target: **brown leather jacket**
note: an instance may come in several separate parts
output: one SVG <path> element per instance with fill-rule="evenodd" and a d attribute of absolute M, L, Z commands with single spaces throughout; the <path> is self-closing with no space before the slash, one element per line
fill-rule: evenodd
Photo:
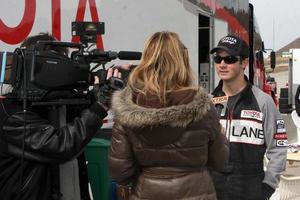
<path fill-rule="evenodd" d="M 222 168 L 228 157 L 228 143 L 221 131 L 221 127 L 215 109 L 207 95 L 201 88 L 197 91 L 191 89 L 174 92 L 168 95 L 167 106 L 162 106 L 157 98 L 151 97 L 145 97 L 141 94 L 133 94 L 129 87 L 124 90 L 115 93 L 113 99 L 113 108 L 115 123 L 113 129 L 111 144 L 109 155 L 110 174 L 115 181 L 121 185 L 132 183 L 133 187 L 130 199 L 180 200 L 184 199 L 193 200 L 215 200 L 216 196 L 214 186 L 208 171 L 206 167 L 210 167 L 216 170 Z"/>

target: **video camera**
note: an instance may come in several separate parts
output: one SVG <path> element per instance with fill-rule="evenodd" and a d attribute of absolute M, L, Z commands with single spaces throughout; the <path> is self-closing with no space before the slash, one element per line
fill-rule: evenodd
<path fill-rule="evenodd" d="M 105 64 L 115 59 L 128 60 L 139 60 L 141 56 L 141 52 L 119 51 L 121 52 L 108 51 L 104 51 L 97 49 L 89 50 L 92 45 L 96 42 L 97 35 L 104 34 L 104 23 L 84 22 L 72 22 L 72 34 L 80 37 L 80 43 L 52 41 L 38 41 L 37 44 L 33 45 L 28 48 L 18 48 L 13 52 L 1 52 L 0 57 L 1 66 L 0 83 L 10 84 L 14 87 L 12 95 L 21 100 L 26 99 L 30 101 L 46 101 L 59 98 L 62 99 L 78 98 L 86 96 L 89 86 L 93 85 L 93 77 L 96 75 L 100 77 L 100 80 L 106 80 L 106 73 Z M 54 50 L 58 47 L 66 48 L 73 50 L 70 56 L 62 54 Z M 120 87 L 124 82 L 115 81 L 116 87 Z M 102 69 L 94 70 L 102 66 Z M 89 46 L 87 45 L 93 43 Z"/>

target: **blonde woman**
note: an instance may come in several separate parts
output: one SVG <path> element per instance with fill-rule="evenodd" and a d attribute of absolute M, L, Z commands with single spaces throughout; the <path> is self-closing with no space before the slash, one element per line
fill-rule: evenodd
<path fill-rule="evenodd" d="M 110 172 L 113 179 L 123 188 L 128 184 L 133 185 L 129 199 L 170 200 L 188 199 L 215 200 L 216 196 L 212 180 L 206 167 L 211 167 L 216 170 L 222 167 L 228 156 L 228 143 L 221 131 L 221 127 L 215 110 L 204 90 L 193 85 L 192 72 L 188 57 L 188 51 L 180 40 L 177 34 L 172 32 L 157 32 L 150 37 L 146 43 L 140 63 L 130 75 L 127 88 L 114 94 L 112 105 L 115 118 L 109 156 Z"/>

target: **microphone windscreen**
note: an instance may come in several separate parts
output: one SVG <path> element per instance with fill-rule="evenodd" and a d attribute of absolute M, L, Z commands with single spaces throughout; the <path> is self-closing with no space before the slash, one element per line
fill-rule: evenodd
<path fill-rule="evenodd" d="M 118 58 L 121 60 L 140 60 L 142 55 L 142 53 L 141 52 L 129 51 L 120 51 L 118 54 Z"/>

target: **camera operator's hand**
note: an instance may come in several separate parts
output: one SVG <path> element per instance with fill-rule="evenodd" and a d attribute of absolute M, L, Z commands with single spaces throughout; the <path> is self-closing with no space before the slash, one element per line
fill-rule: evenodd
<path fill-rule="evenodd" d="M 113 67 L 120 70 L 121 71 L 123 70 L 130 71 L 132 70 L 137 66 L 132 64 L 133 63 L 127 63 L 129 64 L 124 64 L 115 66 Z"/>
<path fill-rule="evenodd" d="M 99 82 L 100 82 L 98 77 L 96 75 L 95 79 L 93 91 L 97 103 L 98 103 L 106 110 L 108 110 L 110 108 L 111 100 L 112 93 L 117 90 L 123 89 L 124 88 L 124 84 L 122 80 L 119 78 L 121 78 L 121 74 L 118 69 L 109 68 L 107 74 L 107 79 L 104 83 L 100 85 Z"/>
<path fill-rule="evenodd" d="M 129 64 L 121 64 L 123 65 L 118 65 L 113 67 L 114 69 L 118 69 L 119 71 L 119 73 L 120 71 L 122 75 L 122 79 L 126 86 L 130 73 L 135 69 L 133 68 L 137 67 L 137 65 Z"/>
<path fill-rule="evenodd" d="M 226 135 L 226 130 L 222 125 L 221 123 L 221 133 L 225 135 Z"/>

